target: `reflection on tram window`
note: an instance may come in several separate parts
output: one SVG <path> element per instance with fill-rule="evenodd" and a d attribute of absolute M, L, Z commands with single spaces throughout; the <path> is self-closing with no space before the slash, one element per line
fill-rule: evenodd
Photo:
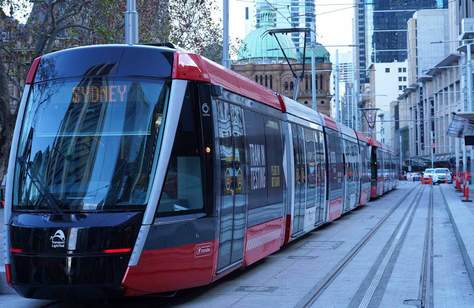
<path fill-rule="evenodd" d="M 169 83 L 162 80 L 130 79 L 115 79 L 104 77 L 58 80 L 34 84 L 28 100 L 19 143 L 14 188 L 14 208 L 25 210 L 39 209 L 43 210 L 92 211 L 123 209 L 141 209 L 147 202 L 151 188 L 153 171 L 156 166 L 157 159 L 155 152 L 161 142 L 160 138 L 162 117 L 169 95 Z"/>
<path fill-rule="evenodd" d="M 158 215 L 174 214 L 190 212 L 198 212 L 203 210 L 203 201 L 202 176 L 199 133 L 200 128 L 199 123 L 199 113 L 194 107 L 198 104 L 193 104 L 192 86 L 188 89 L 184 100 L 176 135 L 160 200 L 158 207 Z"/>

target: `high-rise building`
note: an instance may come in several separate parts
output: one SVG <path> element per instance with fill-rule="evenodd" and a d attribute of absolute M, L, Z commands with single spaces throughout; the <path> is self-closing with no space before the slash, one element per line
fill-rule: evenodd
<path fill-rule="evenodd" d="M 406 0 L 402 1 L 382 0 L 356 0 L 356 7 L 354 34 L 355 43 L 357 46 L 355 54 L 356 56 L 356 69 L 359 70 L 359 76 L 361 83 L 365 82 L 367 77 L 366 68 L 373 63 L 379 63 L 402 62 L 407 59 L 407 22 L 417 10 L 424 9 L 440 9 L 447 8 L 449 0 Z"/>
<path fill-rule="evenodd" d="M 315 0 L 256 0 L 255 5 L 255 13 L 256 27 L 258 28 L 262 19 L 262 12 L 263 12 L 269 9 L 275 12 L 274 22 L 275 28 L 308 28 L 315 29 Z M 291 38 L 296 48 L 297 52 L 301 52 L 304 45 L 304 34 L 300 33 L 292 33 Z M 310 41 L 310 36 L 307 36 L 307 45 Z"/>
<path fill-rule="evenodd" d="M 353 54 L 354 60 L 353 58 L 354 65 L 355 63 L 356 74 L 361 84 L 368 83 L 366 71 L 367 66 L 366 59 L 366 29 L 365 0 L 355 0 L 356 4 L 355 6 L 354 23 L 353 32 L 354 30 L 353 40 L 356 47 Z"/>

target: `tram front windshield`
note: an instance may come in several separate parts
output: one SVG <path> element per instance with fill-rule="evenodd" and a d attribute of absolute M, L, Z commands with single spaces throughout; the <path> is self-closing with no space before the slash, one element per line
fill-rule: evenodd
<path fill-rule="evenodd" d="M 164 112 L 169 96 L 170 84 L 167 80 L 125 78 L 114 79 L 104 77 L 75 80 L 58 80 L 39 83 L 33 85 L 28 99 L 22 126 L 15 165 L 13 204 L 14 210 L 55 211 L 63 212 L 74 211 L 136 210 L 145 208 L 150 193 L 164 121 Z"/>

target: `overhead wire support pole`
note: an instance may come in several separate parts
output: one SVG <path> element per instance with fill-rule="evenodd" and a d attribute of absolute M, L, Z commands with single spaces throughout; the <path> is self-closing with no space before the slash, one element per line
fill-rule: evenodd
<path fill-rule="evenodd" d="M 312 109 L 316 111 L 318 111 L 317 100 L 317 93 L 316 72 L 316 59 L 315 55 L 316 33 L 316 26 L 313 20 L 313 24 L 312 28 L 314 32 L 315 33 L 310 33 L 311 37 L 310 41 L 311 45 L 311 87 L 312 105 Z"/>
<path fill-rule="evenodd" d="M 293 99 L 296 101 L 299 95 L 299 91 L 300 79 L 302 79 L 305 73 L 305 62 L 306 38 L 308 33 L 311 33 L 311 30 L 308 28 L 280 28 L 276 29 L 270 29 L 263 34 L 267 34 L 274 36 L 281 51 L 286 60 L 286 61 L 295 80 L 295 86 L 293 94 Z M 304 32 L 304 49 L 303 54 L 302 71 L 299 77 L 294 69 L 285 52 L 285 48 L 283 48 L 278 38 L 277 34 L 280 33 L 284 34 L 291 33 L 299 33 Z"/>
<path fill-rule="evenodd" d="M 230 68 L 229 45 L 229 0 L 223 0 L 223 40 L 222 61 L 222 65 L 227 68 Z"/>
<path fill-rule="evenodd" d="M 136 0 L 127 0 L 127 10 L 125 13 L 125 43 L 131 45 L 138 44 L 139 40 L 138 14 L 136 10 Z"/>
<path fill-rule="evenodd" d="M 339 92 L 339 53 L 337 48 L 336 51 L 336 59 L 335 78 L 335 97 L 336 117 L 336 121 L 340 122 L 340 111 Z"/>

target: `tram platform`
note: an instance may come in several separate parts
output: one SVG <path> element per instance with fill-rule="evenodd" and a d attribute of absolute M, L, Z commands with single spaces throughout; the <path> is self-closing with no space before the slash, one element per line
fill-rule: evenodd
<path fill-rule="evenodd" d="M 244 270 L 239 271 L 209 286 L 180 292 L 170 297 L 151 297 L 126 299 L 97 304 L 101 307 L 148 307 L 152 306 L 221 307 L 400 307 L 408 306 L 435 307 L 474 307 L 474 204 L 462 202 L 459 193 L 455 192 L 453 185 L 421 185 L 417 182 L 400 182 L 399 188 L 330 224 L 319 229 L 292 243 L 280 251 Z M 5 285 L 2 277 L 0 307 L 82 307 L 82 304 L 75 304 L 24 299 L 14 294 Z M 88 308 L 95 304 L 86 303 Z"/>

